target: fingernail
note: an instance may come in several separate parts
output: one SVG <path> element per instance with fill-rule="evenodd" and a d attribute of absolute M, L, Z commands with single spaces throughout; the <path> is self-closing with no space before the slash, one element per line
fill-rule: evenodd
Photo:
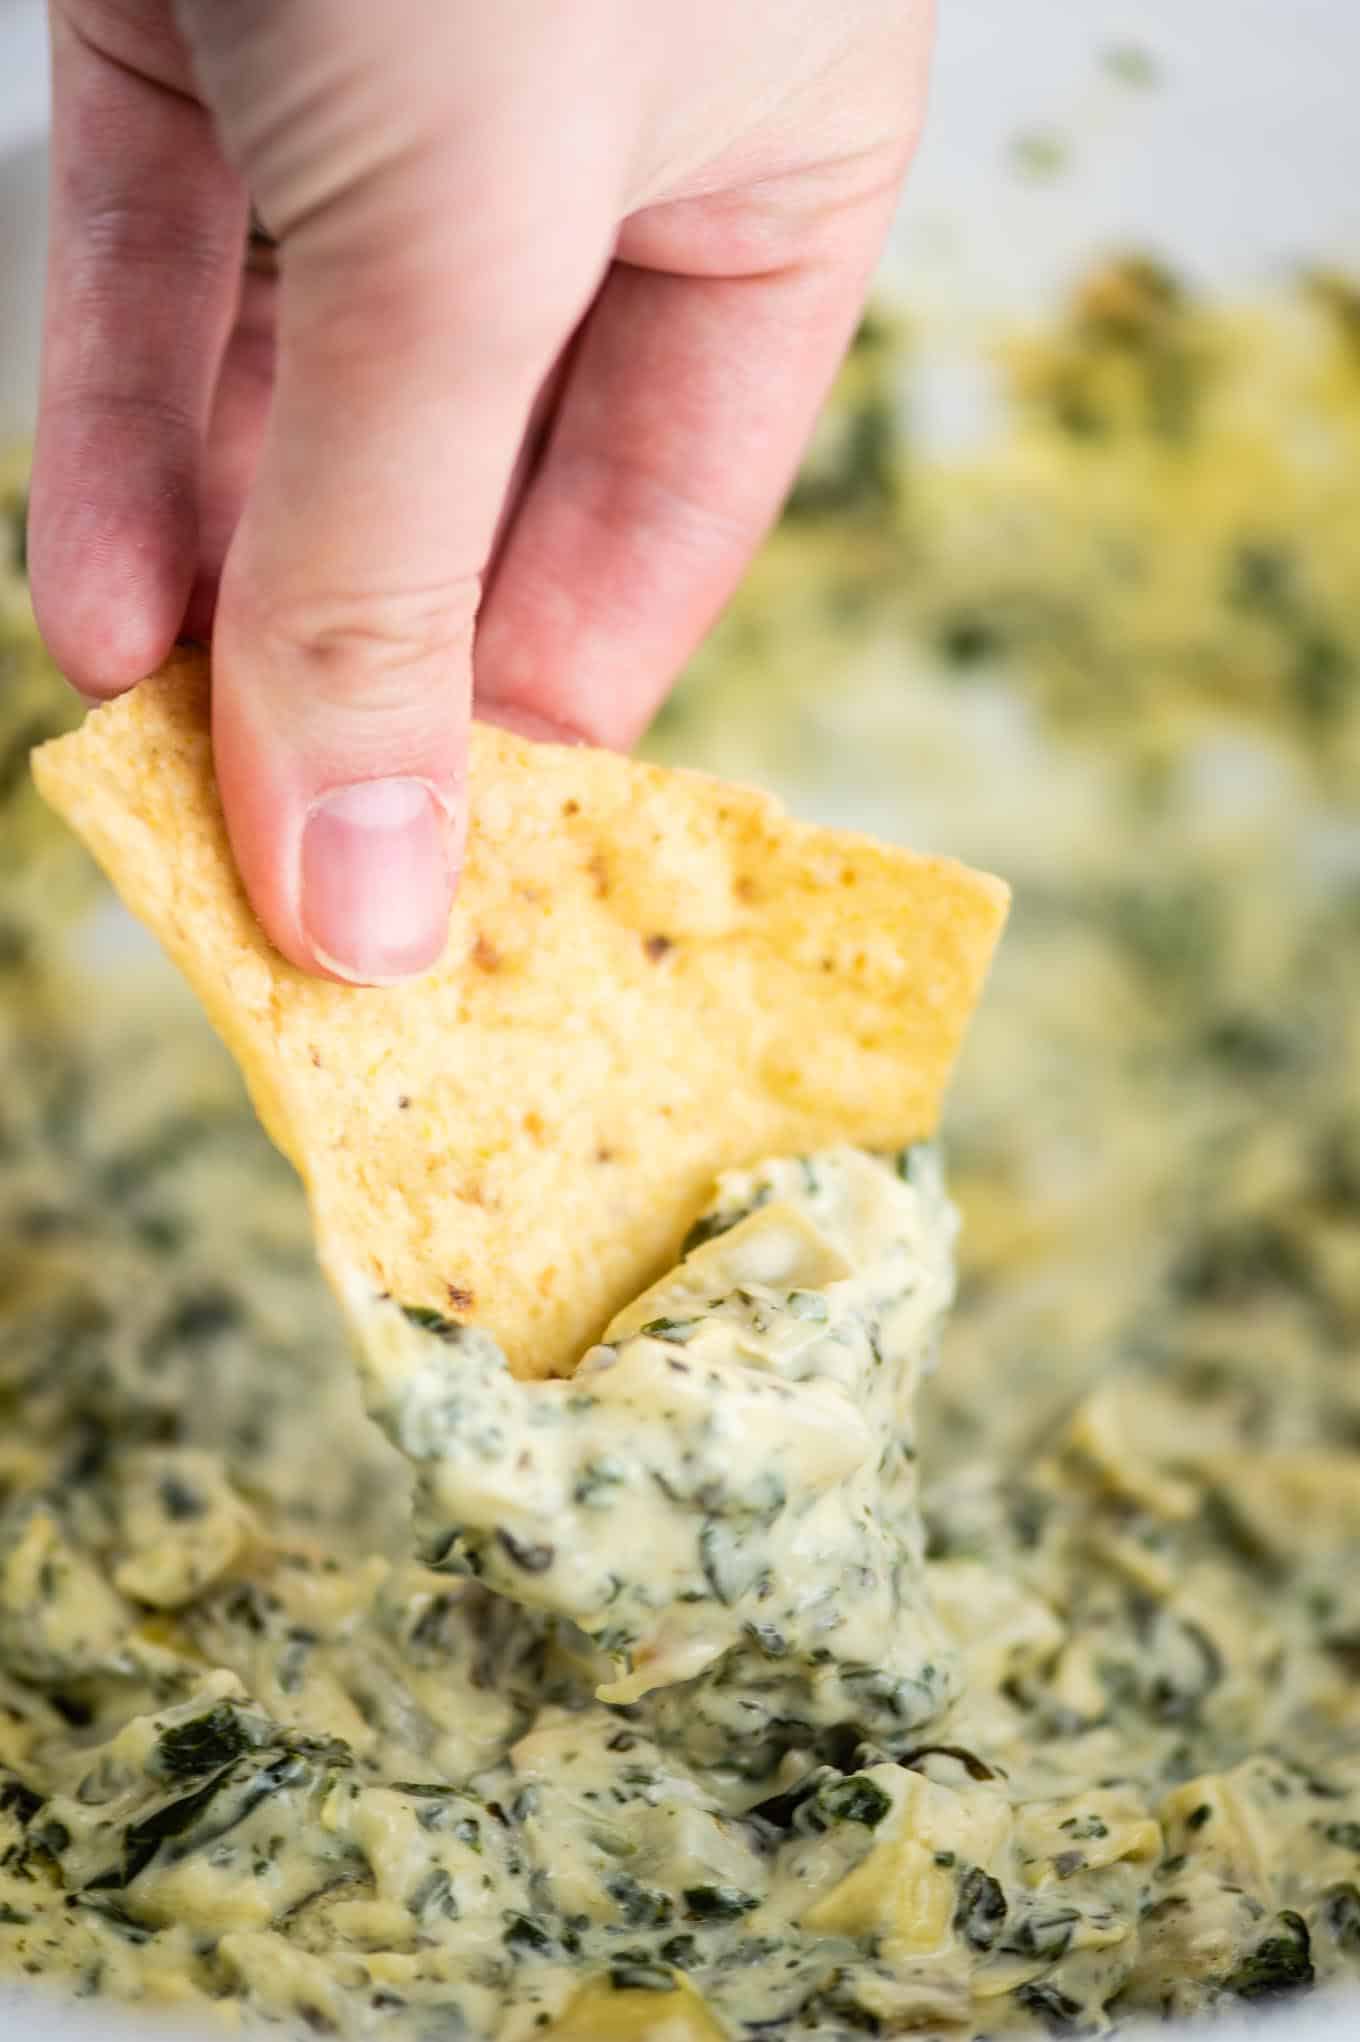
<path fill-rule="evenodd" d="M 330 792 L 317 803 L 305 823 L 301 859 L 301 917 L 317 961 L 334 974 L 362 984 L 390 983 L 417 975 L 436 961 L 446 941 L 451 890 L 444 815 L 430 789 L 417 779 L 393 778 L 356 784 Z"/>

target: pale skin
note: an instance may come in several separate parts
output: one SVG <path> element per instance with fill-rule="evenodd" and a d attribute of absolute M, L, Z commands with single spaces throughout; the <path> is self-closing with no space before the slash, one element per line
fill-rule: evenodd
<path fill-rule="evenodd" d="M 929 0 L 236 0 L 51 0 L 54 70 L 53 197 L 42 391 L 31 508 L 30 569 L 40 624 L 60 665 L 88 697 L 116 695 L 156 666 L 178 635 L 212 636 L 214 756 L 234 852 L 257 914 L 277 947 L 303 969 L 361 982 L 393 982 L 427 968 L 442 947 L 466 824 L 465 761 L 472 712 L 542 736 L 627 747 L 643 729 L 775 514 L 861 307 L 920 125 L 931 27 Z M 241 269 L 249 195 L 278 247 L 277 279 Z"/>

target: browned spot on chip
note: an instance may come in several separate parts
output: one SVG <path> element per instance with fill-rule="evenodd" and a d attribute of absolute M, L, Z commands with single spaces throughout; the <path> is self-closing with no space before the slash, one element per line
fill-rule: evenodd
<path fill-rule="evenodd" d="M 411 1102 L 409 1095 L 403 1094 L 399 1096 L 397 1103 L 399 1110 L 405 1110 L 409 1109 Z"/>
<path fill-rule="evenodd" d="M 472 961 L 482 970 L 492 972 L 499 970 L 502 961 L 500 953 L 484 933 L 479 931 L 473 944 L 471 952 Z"/>
<path fill-rule="evenodd" d="M 649 959 L 655 962 L 661 961 L 675 947 L 673 939 L 663 934 L 655 933 L 644 938 L 644 950 Z"/>
<path fill-rule="evenodd" d="M 580 813 L 580 804 L 575 798 L 570 798 L 562 803 L 562 813 L 564 817 L 572 817 Z"/>
<path fill-rule="evenodd" d="M 455 1311 L 471 1310 L 475 1303 L 475 1295 L 472 1289 L 446 1281 L 445 1288 L 447 1302 L 450 1308 Z"/>
<path fill-rule="evenodd" d="M 344 1293 L 360 1282 L 416 1307 L 475 1310 L 522 1376 L 567 1372 L 616 1311 L 661 1273 L 721 1170 L 841 1141 L 890 1150 L 929 1133 L 1005 912 L 1005 888 L 955 864 L 792 820 L 765 794 L 580 746 L 536 745 L 484 724 L 473 727 L 469 785 L 472 823 L 444 961 L 413 984 L 361 990 L 301 973 L 269 947 L 235 873 L 212 775 L 206 660 L 183 651 L 155 679 L 91 713 L 79 731 L 35 752 L 35 776 L 185 971 L 240 1061 L 263 1121 L 306 1180 L 322 1261 Z M 479 937 L 516 969 L 468 969 Z M 661 970 L 647 943 L 663 930 L 672 945 Z M 480 1204 L 451 1192 L 474 1180 L 489 1191 Z M 570 802 L 589 820 L 589 839 L 564 813 Z M 420 1113 L 393 1113 L 396 1097 L 419 1101 Z"/>
<path fill-rule="evenodd" d="M 595 1160 L 602 1165 L 614 1161 L 615 1152 L 611 1147 L 601 1144 L 596 1147 L 595 1154 Z"/>

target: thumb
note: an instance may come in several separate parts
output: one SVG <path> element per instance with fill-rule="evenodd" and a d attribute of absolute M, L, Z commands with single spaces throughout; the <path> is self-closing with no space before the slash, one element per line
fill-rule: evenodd
<path fill-rule="evenodd" d="M 520 116 L 504 95 L 498 113 L 442 107 L 430 134 L 308 204 L 293 224 L 245 164 L 265 219 L 280 234 L 276 382 L 261 459 L 223 568 L 213 642 L 213 749 L 226 819 L 241 876 L 270 939 L 297 965 L 361 983 L 387 982 L 423 971 L 442 952 L 465 828 L 465 775 L 473 633 L 482 577 L 534 397 L 599 282 L 612 228 L 609 205 L 565 199 L 541 107 L 533 148 L 502 130 Z M 498 161 L 538 166 L 508 185 L 486 173 Z M 406 118 L 399 100 L 373 107 L 369 128 Z M 569 135 L 559 151 L 580 163 L 578 136 Z"/>

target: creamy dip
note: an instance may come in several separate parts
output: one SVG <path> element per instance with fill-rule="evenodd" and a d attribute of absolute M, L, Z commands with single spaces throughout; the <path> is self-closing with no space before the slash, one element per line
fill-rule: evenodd
<path fill-rule="evenodd" d="M 683 1746 L 738 1773 L 764 1778 L 781 1745 L 815 1747 L 817 1731 L 851 1724 L 900 1735 L 939 1710 L 951 1687 L 924 1594 L 912 1403 L 952 1289 L 952 1221 L 933 1154 L 922 1147 L 889 1164 L 846 1150 L 728 1175 L 678 1268 L 617 1316 L 568 1382 L 516 1383 L 490 1336 L 387 1303 L 359 1304 L 369 1409 L 417 1471 L 416 1516 L 427 1565 L 474 1578 L 515 1601 L 568 1618 L 617 1664 L 601 1698 L 619 1704 L 710 1674 L 667 1714 Z"/>
<path fill-rule="evenodd" d="M 805 2023 L 903 1989 L 879 1946 L 898 1943 L 925 1993 L 966 2005 L 968 1962 L 952 1924 L 978 1888 L 974 1860 L 921 1842 L 951 1821 L 952 1796 L 908 1769 L 956 1686 L 956 1654 L 930 1610 L 910 1408 L 951 1292 L 954 1221 L 929 1149 L 884 1160 L 846 1149 L 727 1176 L 678 1269 L 617 1317 L 568 1382 L 517 1383 L 490 1338 L 385 1300 L 361 1299 L 362 1371 L 372 1412 L 414 1469 L 421 1562 L 353 1561 L 269 1539 L 239 1485 L 202 1448 L 148 1444 L 14 1500 L 0 1544 L 0 1652 L 27 1696 L 7 1801 L 4 1931 L 14 1957 L 116 1991 L 196 1990 L 342 2033 L 513 2035 L 607 1995 L 608 2019 L 646 2034 L 659 2004 L 686 2034 Z M 137 1362 L 153 1378 L 175 1343 L 232 1345 L 236 1314 L 224 1299 L 184 1305 Z M 983 1816 L 963 1815 L 994 1856 L 1009 1829 L 996 1787 Z M 913 1899 L 885 1899 L 909 1870 Z M 103 1325 L 87 1300 L 75 1324 Z"/>
<path fill-rule="evenodd" d="M 1279 324 L 1226 318 L 1144 263 L 1096 275 L 1060 327 L 1026 345 L 1001 440 L 969 466 L 899 458 L 888 399 L 903 363 L 891 328 L 868 328 L 788 518 L 653 741 L 683 759 L 782 782 L 832 818 L 895 826 L 1009 874 L 1018 904 L 952 1107 L 949 1186 L 965 1217 L 939 1372 L 920 1382 L 949 1285 L 953 1226 L 929 1157 L 788 1159 L 725 1185 L 682 1268 L 620 1320 L 570 1384 L 514 1384 L 490 1347 L 363 1296 L 366 1417 L 349 1348 L 316 1274 L 300 1198 L 195 1014 L 164 980 L 78 972 L 55 954 L 53 902 L 89 888 L 83 865 L 25 789 L 25 749 L 72 712 L 37 650 L 17 562 L 0 595 L 0 1972 L 290 2037 L 576 2041 L 1112 2034 L 1139 2017 L 1264 2007 L 1360 1975 L 1360 695 L 1360 299 L 1326 278 Z"/>

